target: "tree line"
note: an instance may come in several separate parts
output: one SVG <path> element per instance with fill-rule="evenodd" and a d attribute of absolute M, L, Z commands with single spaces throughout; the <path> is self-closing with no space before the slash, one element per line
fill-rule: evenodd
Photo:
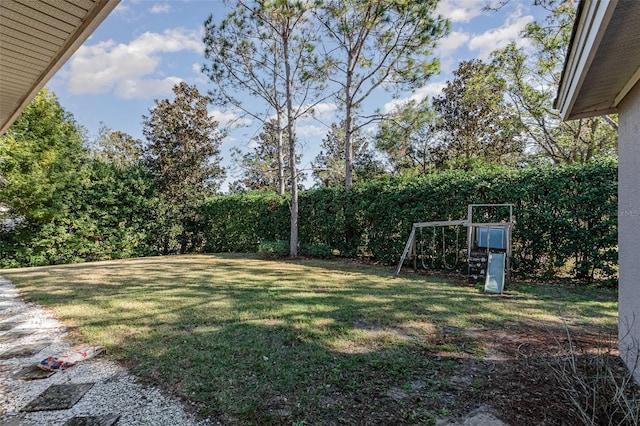
<path fill-rule="evenodd" d="M 13 232 L 0 232 L 1 266 L 37 265 L 191 251 L 197 244 L 199 207 L 207 197 L 218 191 L 225 175 L 219 164 L 221 160 L 219 147 L 223 136 L 216 121 L 208 115 L 209 98 L 200 94 L 196 87 L 181 83 L 173 88 L 174 100 L 157 100 L 147 116 L 143 116 L 143 132 L 147 141 L 140 141 L 123 132 L 101 127 L 97 140 L 89 141 L 82 128 L 60 104 L 55 94 L 46 88 L 42 89 L 6 133 L 0 137 L 0 205 L 7 207 L 9 216 L 21 220 Z"/>
<path fill-rule="evenodd" d="M 438 96 L 399 103 L 393 111 L 364 111 L 365 101 L 380 89 L 399 95 L 426 84 L 438 70 L 438 59 L 432 55 L 438 41 L 448 33 L 448 20 L 435 15 L 436 1 L 240 1 L 227 2 L 227 14 L 221 19 L 208 18 L 205 22 L 205 74 L 210 81 L 210 93 L 204 94 L 183 82 L 175 86 L 173 99 L 157 100 L 143 120 L 144 142 L 122 132 L 104 127 L 93 142 L 51 91 L 44 88 L 0 140 L 0 204 L 9 209 L 8 215 L 24 219 L 18 231 L 2 237 L 3 251 L 29 265 L 85 258 L 121 257 L 137 254 L 185 252 L 201 245 L 199 206 L 218 191 L 227 174 L 221 165 L 220 144 L 227 132 L 209 115 L 206 107 L 214 103 L 262 124 L 250 152 L 235 151 L 232 156 L 243 175 L 229 186 L 231 192 L 274 191 L 282 196 L 288 192 L 290 215 L 289 255 L 296 257 L 298 248 L 300 154 L 296 125 L 302 119 L 314 116 L 322 105 L 334 105 L 341 120 L 329 125 L 318 156 L 312 161 L 312 176 L 317 187 L 341 187 L 348 194 L 353 185 L 391 176 L 417 176 L 455 169 L 474 170 L 498 165 L 515 167 L 552 163 L 583 163 L 617 154 L 616 117 L 592 118 L 563 123 L 552 106 L 576 9 L 569 2 L 553 8 L 544 22 L 528 24 L 520 40 L 494 52 L 489 61 L 463 61 Z M 347 241 L 354 231 L 347 227 Z"/>
<path fill-rule="evenodd" d="M 312 175 L 315 187 L 343 185 L 347 187 L 359 178 L 366 181 L 384 174 L 400 175 L 411 174 L 415 175 L 453 169 L 470 169 L 495 164 L 516 166 L 544 163 L 568 164 L 588 162 L 595 158 L 617 156 L 616 117 L 593 118 L 564 122 L 552 106 L 564 63 L 564 57 L 571 35 L 575 9 L 570 1 L 553 8 L 544 22 L 526 25 L 520 40 L 494 52 L 488 62 L 477 59 L 461 62 L 438 96 L 400 103 L 394 110 L 371 117 L 352 116 L 352 130 L 348 132 L 347 107 L 341 108 L 345 119 L 330 125 L 321 145 L 321 152 L 312 163 Z M 244 174 L 232 187 L 231 192 L 254 190 L 279 190 L 280 184 L 276 170 L 275 155 L 266 155 L 265 149 L 277 150 L 276 122 L 267 122 L 255 143 L 256 148 L 247 153 L 236 152 L 235 158 Z M 362 132 L 364 126 L 372 124 L 365 119 L 375 119 L 374 131 Z M 353 156 L 347 167 L 348 145 Z M 257 173 L 269 179 L 256 179 Z M 361 107 L 364 102 L 361 98 L 356 104 Z M 426 83 L 428 76 L 423 76 L 422 84 Z M 351 178 L 346 177 L 350 168 Z"/>
<path fill-rule="evenodd" d="M 253 190 L 291 192 L 291 219 L 290 254 L 297 255 L 297 235 L 299 158 L 295 131 L 298 120 L 314 115 L 319 106 L 327 102 L 335 105 L 339 121 L 330 125 L 318 156 L 312 161 L 312 176 L 316 186 L 343 186 L 347 193 L 355 181 L 365 182 L 386 175 L 417 175 L 454 169 L 472 170 L 493 165 L 520 167 L 531 164 L 574 164 L 617 155 L 616 117 L 590 118 L 565 123 L 552 107 L 562 70 L 576 12 L 572 2 L 540 2 L 550 11 L 545 21 L 527 25 L 518 41 L 494 52 L 488 61 L 476 60 L 462 61 L 438 96 L 399 103 L 393 111 L 365 111 L 364 104 L 378 90 L 387 90 L 397 95 L 424 85 L 439 69 L 439 60 L 432 54 L 439 40 L 448 34 L 449 22 L 434 12 L 438 1 L 354 1 L 307 1 L 229 2 L 230 13 L 217 25 L 211 15 L 205 24 L 205 73 L 213 84 L 212 94 L 219 105 L 226 105 L 262 123 L 262 129 L 250 153 L 234 152 L 234 159 L 244 175 L 230 186 L 233 193 Z"/>

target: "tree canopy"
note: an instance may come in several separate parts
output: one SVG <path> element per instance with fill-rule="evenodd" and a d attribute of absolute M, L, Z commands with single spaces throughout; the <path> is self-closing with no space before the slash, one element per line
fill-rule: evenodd
<path fill-rule="evenodd" d="M 140 140 L 124 132 L 111 129 L 103 124 L 99 130 L 99 134 L 96 146 L 96 152 L 99 157 L 103 158 L 107 162 L 115 164 L 123 167 L 141 162 L 144 150 L 144 143 Z"/>
<path fill-rule="evenodd" d="M 345 180 L 345 146 L 344 125 L 333 123 L 320 146 L 321 150 L 312 163 L 312 174 L 317 186 L 333 187 L 343 185 Z M 386 173 L 382 163 L 378 158 L 368 139 L 357 132 L 352 141 L 354 155 L 353 164 L 353 178 L 354 182 L 371 180 Z"/>
<path fill-rule="evenodd" d="M 207 106 L 210 100 L 207 96 L 201 95 L 197 88 L 183 82 L 173 87 L 175 97 L 173 101 L 167 99 L 157 100 L 149 115 L 143 117 L 143 132 L 147 140 L 144 155 L 144 161 L 151 173 L 160 193 L 163 203 L 159 213 L 159 219 L 166 221 L 165 225 L 166 233 L 162 249 L 165 253 L 177 249 L 172 247 L 172 238 L 178 235 L 180 252 L 186 252 L 193 231 L 191 228 L 197 214 L 196 207 L 209 195 L 213 195 L 219 188 L 225 173 L 221 166 L 220 145 L 223 136 L 218 130 L 218 124 L 208 113 Z"/>
<path fill-rule="evenodd" d="M 462 61 L 454 75 L 454 79 L 448 82 L 441 95 L 433 99 L 433 105 L 438 117 L 436 128 L 440 135 L 440 145 L 439 154 L 444 157 L 435 161 L 442 164 L 448 163 L 449 167 L 469 170 L 477 162 L 484 164 L 504 164 L 510 162 L 514 164 L 521 156 L 524 150 L 523 144 L 519 135 L 522 130 L 511 105 L 506 101 L 503 90 L 505 82 L 497 76 L 495 69 L 479 60 Z"/>
<path fill-rule="evenodd" d="M 242 177 L 231 184 L 231 192 L 258 191 L 266 191 L 279 192 L 279 165 L 277 159 L 280 140 L 282 133 L 275 120 L 266 122 L 261 133 L 253 139 L 254 145 L 253 149 L 245 154 L 237 148 L 231 151 L 232 159 L 242 171 Z M 285 137 L 283 147 L 284 170 L 285 176 L 290 176 L 289 163 L 289 145 Z M 300 155 L 298 155 L 297 163 L 300 161 Z"/>
<path fill-rule="evenodd" d="M 48 221 L 63 209 L 67 190 L 77 184 L 80 178 L 79 174 L 85 151 L 82 131 L 75 121 L 72 115 L 61 106 L 56 95 L 47 88 L 42 88 L 4 135 L 0 136 L 0 204 L 7 206 L 12 215 L 20 216 L 32 221 Z"/>
<path fill-rule="evenodd" d="M 319 88 L 326 82 L 327 92 L 313 92 L 316 99 L 331 95 L 342 127 L 339 137 L 334 125 L 328 126 L 320 153 L 312 163 L 315 182 L 336 185 L 338 181 L 326 175 L 341 176 L 347 190 L 353 182 L 357 147 L 355 137 L 366 138 L 365 144 L 376 149 L 371 158 L 382 155 L 387 159 L 387 171 L 394 173 L 424 173 L 453 168 L 467 169 L 486 164 L 522 165 L 530 162 L 547 161 L 564 163 L 587 162 L 594 158 L 616 156 L 615 118 L 595 118 L 563 123 L 552 106 L 571 32 L 575 9 L 573 2 L 545 3 L 550 12 L 545 22 L 530 23 L 520 35 L 526 43 L 514 43 L 494 53 L 489 62 L 474 60 L 462 61 L 440 95 L 423 99 L 416 97 L 410 102 L 399 102 L 396 111 L 364 111 L 363 106 L 368 98 L 378 90 L 387 90 L 396 95 L 425 84 L 438 68 L 438 58 L 432 55 L 433 49 L 448 30 L 447 20 L 434 14 L 436 2 L 368 2 L 356 0 L 347 2 L 321 1 L 306 4 L 306 35 L 304 49 L 311 54 L 303 63 L 311 66 L 302 76 L 314 75 Z M 233 33 L 245 37 L 216 44 L 219 51 L 228 54 L 231 45 L 236 49 L 234 64 L 252 72 L 251 77 L 260 76 L 261 84 L 250 82 L 243 73 L 217 73 L 216 85 L 227 91 L 223 78 L 234 74 L 238 83 L 250 88 L 249 93 L 285 93 L 287 86 L 274 83 L 284 74 L 284 62 L 274 59 L 283 51 L 273 43 L 279 37 L 265 36 L 266 20 L 253 24 L 264 31 L 248 31 L 246 16 L 235 20 L 225 19 L 226 30 L 232 22 L 244 31 Z M 270 110 L 283 131 L 287 127 L 286 102 L 272 103 Z M 283 148 L 269 155 L 279 160 L 278 171 L 283 172 Z M 312 92 L 290 88 L 304 99 Z M 241 2 L 244 13 L 255 12 L 247 2 Z M 283 1 L 269 4 L 288 5 L 295 9 L 299 3 Z M 304 102 L 291 99 L 297 113 Z M 337 173 L 338 164 L 345 171 Z M 335 141 L 344 145 L 339 150 Z M 377 132 L 371 131 L 375 123 Z"/>
<path fill-rule="evenodd" d="M 557 163 L 586 163 L 597 157 L 617 156 L 617 131 L 614 118 L 606 117 L 596 117 L 563 122 L 558 111 L 553 108 L 553 103 L 558 87 L 575 17 L 575 7 L 568 1 L 555 8 L 547 17 L 544 23 L 535 22 L 527 25 L 521 36 L 530 42 L 528 48 L 519 47 L 514 43 L 493 53 L 493 62 L 505 83 L 505 89 L 516 112 L 530 149 L 535 156 Z"/>
<path fill-rule="evenodd" d="M 317 13 L 331 44 L 335 44 L 337 49 L 326 49 L 334 52 L 331 56 L 332 66 L 329 79 L 339 87 L 336 97 L 344 115 L 342 122 L 344 126 L 345 188 L 349 189 L 353 182 L 353 165 L 354 159 L 353 138 L 358 129 L 383 118 L 379 112 L 370 116 L 362 116 L 360 111 L 364 102 L 378 88 L 389 90 L 412 89 L 424 84 L 439 68 L 439 60 L 431 56 L 437 41 L 448 32 L 448 20 L 434 14 L 438 0 L 410 2 L 404 1 L 366 1 L 360 0 L 338 1 L 329 0 L 324 2 Z"/>
<path fill-rule="evenodd" d="M 440 151 L 439 137 L 436 128 L 438 117 L 429 98 L 417 102 L 413 101 L 399 105 L 378 128 L 375 138 L 375 146 L 385 157 L 392 174 L 423 174 L 444 168 L 444 155 Z"/>

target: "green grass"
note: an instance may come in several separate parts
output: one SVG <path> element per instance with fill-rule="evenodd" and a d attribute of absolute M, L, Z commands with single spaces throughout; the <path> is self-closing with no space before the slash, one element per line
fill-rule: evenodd
<path fill-rule="evenodd" d="M 358 423 L 365 417 L 371 423 L 433 423 L 433 419 L 452 409 L 455 401 L 441 396 L 452 392 L 451 380 L 462 358 L 483 358 L 485 345 L 481 338 L 482 330 L 508 330 L 543 324 L 556 327 L 564 322 L 597 328 L 616 329 L 617 309 L 614 291 L 570 289 L 553 286 L 509 287 L 507 296 L 487 296 L 479 288 L 411 274 L 392 279 L 392 269 L 338 261 L 265 261 L 243 254 L 148 258 L 0 271 L 19 287 L 24 298 L 52 309 L 74 332 L 74 337 L 80 342 L 107 346 L 109 356 L 130 366 L 135 373 L 196 403 L 201 414 L 229 423 L 280 424 Z M 426 396 L 410 403 L 402 395 L 408 391 Z"/>

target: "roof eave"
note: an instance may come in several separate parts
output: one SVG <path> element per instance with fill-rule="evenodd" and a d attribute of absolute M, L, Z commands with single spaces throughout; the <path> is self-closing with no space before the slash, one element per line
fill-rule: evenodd
<path fill-rule="evenodd" d="M 603 114 L 610 112 L 615 112 L 615 106 L 611 105 L 605 108 L 587 112 L 573 113 L 572 109 L 583 85 L 590 66 L 605 33 L 606 28 L 619 0 L 584 0 L 580 7 L 576 21 L 576 25 L 558 91 L 558 95 L 553 106 L 558 109 L 563 120 L 568 120 Z"/>
<path fill-rule="evenodd" d="M 100 0 L 98 6 L 94 7 L 91 14 L 86 17 L 70 38 L 66 42 L 64 48 L 60 52 L 48 65 L 41 73 L 38 79 L 24 95 L 20 104 L 4 123 L 0 123 L 0 135 L 4 133 L 13 123 L 24 109 L 28 105 L 38 92 L 48 81 L 66 62 L 111 12 L 118 4 L 121 0 Z"/>

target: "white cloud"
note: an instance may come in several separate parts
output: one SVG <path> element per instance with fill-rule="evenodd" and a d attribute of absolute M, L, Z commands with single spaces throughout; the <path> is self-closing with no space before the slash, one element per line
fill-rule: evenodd
<path fill-rule="evenodd" d="M 296 127 L 296 135 L 300 137 L 308 137 L 306 138 L 315 137 L 324 137 L 327 133 L 327 129 L 325 126 L 308 124 L 306 125 L 301 125 Z"/>
<path fill-rule="evenodd" d="M 126 99 L 143 98 L 147 98 L 150 93 L 158 95 L 171 93 L 174 86 L 183 81 L 181 78 L 175 77 L 169 77 L 162 79 L 146 79 L 142 80 L 130 79 L 124 80 L 115 86 L 115 92 L 116 96 Z"/>
<path fill-rule="evenodd" d="M 450 56 L 446 57 L 440 57 L 440 74 L 443 75 L 449 74 L 458 67 L 460 58 L 456 56 Z"/>
<path fill-rule="evenodd" d="M 113 11 L 112 14 L 127 23 L 132 23 L 138 21 L 142 18 L 142 15 L 137 12 L 132 6 L 132 2 L 120 2 Z"/>
<path fill-rule="evenodd" d="M 337 105 L 334 103 L 320 103 L 314 107 L 314 113 L 319 116 L 325 117 L 325 116 L 333 114 L 337 109 Z"/>
<path fill-rule="evenodd" d="M 437 56 L 450 55 L 458 48 L 466 43 L 470 40 L 470 34 L 463 32 L 451 32 L 448 36 L 438 42 L 437 49 Z"/>
<path fill-rule="evenodd" d="M 519 35 L 526 25 L 534 20 L 533 16 L 529 15 L 524 16 L 520 16 L 520 13 L 516 13 L 508 18 L 504 25 L 500 27 L 492 29 L 478 35 L 474 35 L 468 45 L 469 49 L 478 51 L 477 59 L 487 60 L 493 51 L 504 47 L 511 42 L 520 38 Z"/>
<path fill-rule="evenodd" d="M 335 113 L 338 110 L 338 106 L 334 103 L 323 102 L 317 104 L 312 107 L 312 113 L 306 113 L 299 116 L 299 121 L 312 121 L 310 120 L 322 121 L 333 118 Z M 300 112 L 307 108 L 312 106 L 309 104 L 304 104 L 302 105 L 294 105 L 294 110 Z M 267 118 L 269 120 L 276 120 L 277 116 L 274 112 L 272 115 Z"/>
<path fill-rule="evenodd" d="M 224 111 L 217 109 L 214 110 L 209 110 L 208 115 L 214 119 L 218 122 L 221 128 L 225 128 L 229 126 L 236 127 L 250 126 L 253 122 L 252 118 L 244 117 L 238 113 L 230 110 Z"/>
<path fill-rule="evenodd" d="M 115 8 L 113 11 L 114 14 L 121 15 L 125 15 L 129 13 L 130 13 L 131 9 L 129 4 L 121 3 L 119 3 Z"/>
<path fill-rule="evenodd" d="M 416 90 L 411 98 L 412 100 L 419 101 L 423 100 L 427 97 L 431 97 L 435 96 L 440 95 L 442 91 L 446 86 L 446 82 L 432 82 Z"/>
<path fill-rule="evenodd" d="M 447 18 L 452 22 L 468 22 L 483 13 L 483 8 L 486 4 L 486 2 L 479 0 L 442 0 L 437 7 L 436 12 Z"/>
<path fill-rule="evenodd" d="M 181 80 L 177 77 L 165 76 L 158 69 L 162 62 L 162 54 L 186 51 L 201 53 L 203 48 L 199 33 L 179 28 L 168 29 L 161 33 L 146 32 L 127 44 L 116 44 L 112 39 L 92 45 L 82 45 L 71 59 L 67 75 L 69 91 L 74 94 L 91 93 L 107 93 L 112 91 L 118 96 L 125 98 L 149 98 L 170 92 L 172 85 Z"/>
<path fill-rule="evenodd" d="M 149 10 L 152 14 L 166 13 L 170 12 L 172 10 L 170 5 L 167 3 L 155 3 Z"/>
<path fill-rule="evenodd" d="M 446 82 L 432 82 L 414 91 L 412 95 L 409 97 L 401 99 L 396 99 L 386 103 L 384 106 L 384 112 L 388 113 L 394 110 L 398 107 L 411 101 L 419 102 L 428 97 L 433 97 L 441 94 L 442 89 L 446 86 Z"/>
<path fill-rule="evenodd" d="M 321 120 L 331 118 L 337 109 L 337 105 L 334 103 L 319 103 L 313 107 L 313 114 L 307 114 L 301 118 L 304 119 L 316 119 Z"/>

